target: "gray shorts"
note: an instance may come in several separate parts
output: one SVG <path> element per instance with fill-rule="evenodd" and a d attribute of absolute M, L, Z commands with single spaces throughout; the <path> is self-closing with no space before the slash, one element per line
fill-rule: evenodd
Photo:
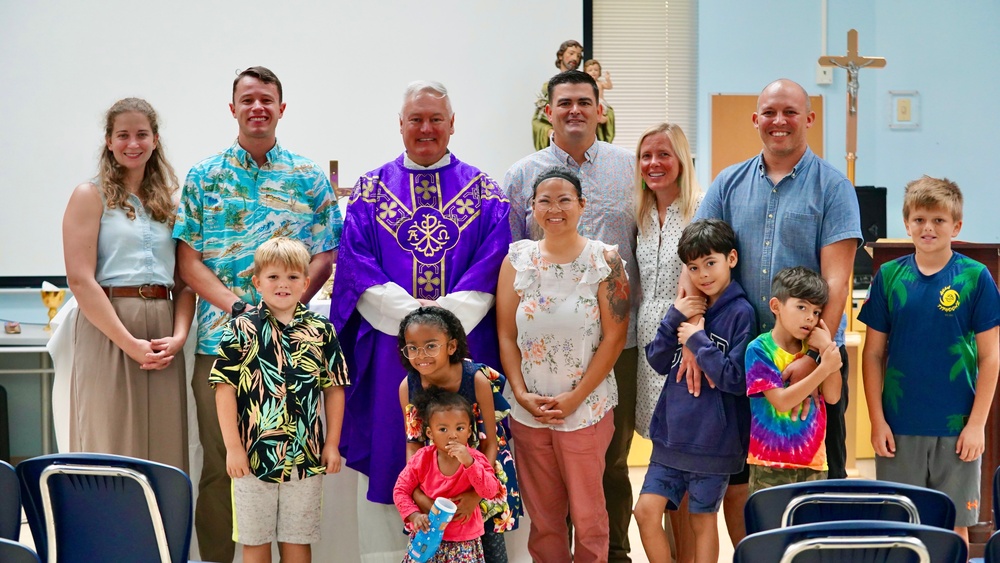
<path fill-rule="evenodd" d="M 893 458 L 876 456 L 876 479 L 924 487 L 943 492 L 951 498 L 956 508 L 956 527 L 967 527 L 977 524 L 979 515 L 981 472 L 981 457 L 971 462 L 963 462 L 956 453 L 958 436 L 948 437 L 895 435 L 896 452 Z"/>
<path fill-rule="evenodd" d="M 317 543 L 320 539 L 320 528 L 322 513 L 323 476 L 319 475 L 299 480 L 297 471 L 293 471 L 291 481 L 282 483 L 264 482 L 251 475 L 233 479 L 233 541 L 250 546 L 269 544 L 276 540 L 283 543 L 304 544 Z"/>

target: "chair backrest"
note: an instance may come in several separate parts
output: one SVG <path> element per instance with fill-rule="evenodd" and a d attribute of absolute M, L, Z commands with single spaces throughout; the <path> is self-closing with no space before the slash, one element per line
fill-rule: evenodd
<path fill-rule="evenodd" d="M 984 563 L 1000 563 L 1000 530 L 992 534 L 985 547 L 984 554 Z"/>
<path fill-rule="evenodd" d="M 19 539 L 21 520 L 21 512 L 18 480 L 14 468 L 9 464 L 0 459 L 0 539 L 15 540 Z"/>
<path fill-rule="evenodd" d="M 994 524 L 995 529 L 1000 530 L 1000 466 L 998 466 L 994 472 L 993 481 L 993 494 L 992 505 Z"/>
<path fill-rule="evenodd" d="M 749 535 L 736 547 L 733 563 L 779 562 L 784 563 L 853 563 L 859 561 L 878 561 L 884 563 L 967 563 L 968 551 L 965 541 L 952 530 L 907 523 L 860 520 L 848 522 L 833 522 L 799 525 L 769 530 Z"/>
<path fill-rule="evenodd" d="M 917 523 L 953 530 L 956 512 L 953 502 L 943 493 L 929 489 L 891 482 L 859 479 L 835 479 L 796 483 L 767 488 L 756 492 L 749 498 L 744 508 L 746 528 L 748 534 L 790 525 L 849 520 L 878 520 Z"/>
<path fill-rule="evenodd" d="M 102 454 L 72 453 L 47 455 L 23 461 L 17 468 L 28 521 L 40 557 L 47 561 L 156 561 L 177 563 L 187 560 L 191 535 L 192 509 L 190 480 L 181 470 L 162 464 L 128 457 Z"/>
<path fill-rule="evenodd" d="M 27 546 L 16 541 L 0 538 L 0 562 L 7 563 L 40 563 L 38 556 L 32 549 Z"/>

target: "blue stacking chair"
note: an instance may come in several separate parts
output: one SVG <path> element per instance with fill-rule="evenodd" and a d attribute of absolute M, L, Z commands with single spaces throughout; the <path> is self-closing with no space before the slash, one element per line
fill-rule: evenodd
<path fill-rule="evenodd" d="M 862 561 L 876 561 L 884 563 L 967 563 L 968 549 L 963 539 L 952 530 L 907 523 L 860 520 L 848 522 L 831 522 L 790 526 L 747 535 L 736 548 L 733 561 L 739 563 L 851 563 Z"/>
<path fill-rule="evenodd" d="M 163 464 L 122 456 L 85 453 L 47 455 L 27 460 L 17 466 L 25 510 L 39 556 L 45 561 L 102 562 L 145 562 L 178 563 L 187 561 L 191 536 L 192 514 L 192 496 L 190 479 L 180 470 Z"/>
<path fill-rule="evenodd" d="M 16 541 L 0 538 L 0 562 L 7 563 L 40 563 L 38 556 L 32 549 L 27 546 Z"/>
<path fill-rule="evenodd" d="M 992 507 L 995 529 L 1000 530 L 1000 466 L 998 466 L 994 472 L 993 481 L 993 492 Z"/>
<path fill-rule="evenodd" d="M 984 550 L 984 557 L 980 558 L 978 557 L 970 559 L 970 563 L 1000 563 L 1000 538 L 997 538 L 997 533 L 994 533 L 988 541 Z M 1000 465 L 994 470 L 992 492 L 992 512 L 994 528 L 996 530 L 1000 529 Z"/>
<path fill-rule="evenodd" d="M 984 559 L 985 563 L 1000 563 L 1000 530 L 992 534 L 986 545 L 984 552 Z"/>
<path fill-rule="evenodd" d="M 836 479 L 832 480 L 810 481 L 772 487 L 755 492 L 748 500 L 744 509 L 747 534 L 799 524 L 853 520 L 874 520 L 895 521 L 929 525 L 950 530 L 954 528 L 956 510 L 950 498 L 939 491 L 891 482 L 859 479 Z"/>
<path fill-rule="evenodd" d="M 20 497 L 17 477 L 14 468 L 9 464 L 0 459 L 0 539 L 12 540 L 17 541 L 20 535 L 21 515 Z M 1 557 L 0 561 L 5 561 Z"/>

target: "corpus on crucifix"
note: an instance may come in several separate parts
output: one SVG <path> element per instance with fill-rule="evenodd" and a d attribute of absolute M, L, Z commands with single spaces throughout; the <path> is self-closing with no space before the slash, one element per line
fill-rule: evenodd
<path fill-rule="evenodd" d="M 858 55 L 858 31 L 852 28 L 848 33 L 847 56 L 823 56 L 818 59 L 818 63 L 823 66 L 834 66 L 846 69 L 848 73 L 848 91 L 846 141 L 847 176 L 851 183 L 855 184 L 855 165 L 857 145 L 857 102 L 859 86 L 858 73 L 861 68 L 883 68 L 886 64 L 886 60 L 881 57 L 866 57 Z"/>

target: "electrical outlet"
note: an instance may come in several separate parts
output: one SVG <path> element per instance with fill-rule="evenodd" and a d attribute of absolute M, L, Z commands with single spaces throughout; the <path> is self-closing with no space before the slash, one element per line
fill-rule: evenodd
<path fill-rule="evenodd" d="M 833 67 L 828 66 L 824 66 L 817 64 L 816 71 L 816 83 L 819 85 L 829 85 L 833 83 Z"/>

